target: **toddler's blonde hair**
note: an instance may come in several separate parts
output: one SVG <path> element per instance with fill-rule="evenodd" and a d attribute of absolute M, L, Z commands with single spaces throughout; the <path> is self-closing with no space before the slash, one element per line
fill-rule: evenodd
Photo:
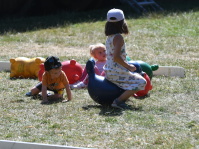
<path fill-rule="evenodd" d="M 95 58 L 95 51 L 99 48 L 101 48 L 106 49 L 105 45 L 101 43 L 98 43 L 94 45 L 90 45 L 89 47 L 90 51 L 90 55 L 94 58 Z"/>

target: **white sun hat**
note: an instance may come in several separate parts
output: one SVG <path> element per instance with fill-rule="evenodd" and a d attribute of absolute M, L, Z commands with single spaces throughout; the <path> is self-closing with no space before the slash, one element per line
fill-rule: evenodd
<path fill-rule="evenodd" d="M 117 22 L 123 20 L 125 18 L 124 15 L 123 11 L 119 9 L 114 9 L 116 8 L 109 10 L 107 14 L 107 21 L 110 22 Z"/>

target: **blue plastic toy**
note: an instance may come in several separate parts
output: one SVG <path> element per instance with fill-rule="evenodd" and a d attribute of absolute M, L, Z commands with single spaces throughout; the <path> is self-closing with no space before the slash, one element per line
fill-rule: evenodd
<path fill-rule="evenodd" d="M 148 73 L 146 74 L 150 77 L 150 81 L 152 79 L 153 75 L 153 71 L 157 70 L 159 67 L 157 64 L 151 65 L 150 65 L 147 63 L 140 60 L 136 61 L 128 61 L 128 63 L 134 64 L 136 66 L 135 64 L 137 63 L 137 65 L 138 63 L 143 72 Z M 138 69 L 137 66 L 136 68 Z"/>
<path fill-rule="evenodd" d="M 137 61 L 128 61 L 128 63 L 134 65 L 136 67 L 136 71 L 133 71 L 141 74 L 143 73 L 142 69 L 140 65 Z"/>
<path fill-rule="evenodd" d="M 122 94 L 125 90 L 124 90 L 120 88 L 116 85 L 109 81 L 104 77 L 102 76 L 96 75 L 94 70 L 95 62 L 93 59 L 89 59 L 87 63 L 86 64 L 86 69 L 89 76 L 88 88 L 88 92 L 91 98 L 96 102 L 102 105 L 108 105 L 112 104 L 113 101 Z M 136 67 L 136 71 L 135 72 L 139 73 L 144 76 L 145 73 L 143 72 L 139 62 L 135 61 L 129 61 L 129 63 L 134 65 Z M 147 89 L 142 91 L 144 91 L 144 94 L 147 94 L 150 89 Z M 150 84 L 150 79 L 148 79 L 148 80 Z M 136 96 L 138 96 L 137 94 Z"/>
<path fill-rule="evenodd" d="M 120 88 L 116 85 L 109 81 L 104 77 L 102 76 L 96 75 L 94 70 L 95 62 L 93 59 L 90 59 L 86 64 L 86 69 L 89 76 L 88 88 L 88 92 L 91 98 L 96 102 L 102 105 L 108 105 L 112 104 L 113 100 L 121 95 L 124 91 L 124 90 Z"/>

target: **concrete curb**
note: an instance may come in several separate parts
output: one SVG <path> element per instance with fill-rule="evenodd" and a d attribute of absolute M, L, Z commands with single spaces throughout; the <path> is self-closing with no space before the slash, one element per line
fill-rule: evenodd
<path fill-rule="evenodd" d="M 0 71 L 10 71 L 10 62 L 6 61 L 0 61 Z"/>
<path fill-rule="evenodd" d="M 13 141 L 4 140 L 0 140 L 0 149 L 90 149 L 90 148 L 74 147 L 69 146 L 55 145 L 46 144 L 36 143 L 25 142 Z"/>
<path fill-rule="evenodd" d="M 186 77 L 185 70 L 184 68 L 176 66 L 159 66 L 159 69 L 155 71 L 153 71 L 153 75 L 156 76 L 160 76 L 175 77 L 182 77 L 182 78 Z"/>
<path fill-rule="evenodd" d="M 185 77 L 185 69 L 181 67 L 175 66 L 159 66 L 159 69 L 155 71 L 153 71 L 153 75 L 157 76 L 161 75 L 159 76 L 165 76 L 176 77 L 174 76 L 179 77 L 183 77 L 181 78 Z M 0 61 L 0 71 L 10 71 L 10 62 L 6 61 Z M 85 64 L 82 64 L 83 69 L 85 66 Z"/>

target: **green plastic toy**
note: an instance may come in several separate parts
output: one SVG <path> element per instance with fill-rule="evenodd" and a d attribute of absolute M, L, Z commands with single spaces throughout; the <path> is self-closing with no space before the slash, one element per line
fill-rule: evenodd
<path fill-rule="evenodd" d="M 153 75 L 153 71 L 154 71 L 158 70 L 159 66 L 160 65 L 155 64 L 153 65 L 149 65 L 149 64 L 145 62 L 140 60 L 134 61 L 131 60 L 129 56 L 128 57 L 127 55 L 126 60 L 130 62 L 130 61 L 133 62 L 137 62 L 140 66 L 143 72 L 147 73 L 148 77 L 149 75 L 150 81 L 152 79 Z"/>
<path fill-rule="evenodd" d="M 152 79 L 153 75 L 153 71 L 154 71 L 158 70 L 159 66 L 160 65 L 155 64 L 153 65 L 149 65 L 148 63 L 138 60 L 139 61 L 135 61 L 139 63 L 141 67 L 143 72 L 146 72 L 150 79 Z"/>

